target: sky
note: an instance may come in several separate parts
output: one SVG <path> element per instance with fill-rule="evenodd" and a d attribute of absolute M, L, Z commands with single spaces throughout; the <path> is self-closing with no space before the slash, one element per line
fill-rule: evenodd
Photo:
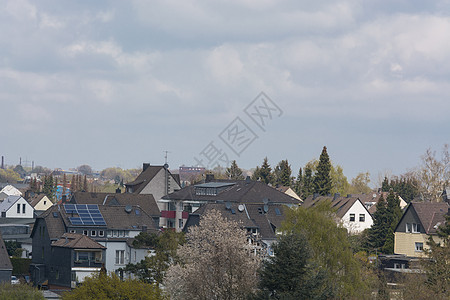
<path fill-rule="evenodd" d="M 87 164 L 97 171 L 108 167 L 137 168 L 144 162 L 163 164 L 166 150 L 170 168 L 197 165 L 212 166 L 235 160 L 241 168 L 249 169 L 261 164 L 265 156 L 274 167 L 281 159 L 288 159 L 295 176 L 302 165 L 319 156 L 325 145 L 334 164 L 341 165 L 349 180 L 361 172 L 370 172 L 374 182 L 381 173 L 401 174 L 419 165 L 421 156 L 429 148 L 439 151 L 450 139 L 450 1 L 379 0 L 375 1 L 222 0 L 212 1 L 49 1 L 3 0 L 0 5 L 0 113 L 3 126 L 0 132 L 0 152 L 7 165 L 32 164 L 65 169 Z"/>

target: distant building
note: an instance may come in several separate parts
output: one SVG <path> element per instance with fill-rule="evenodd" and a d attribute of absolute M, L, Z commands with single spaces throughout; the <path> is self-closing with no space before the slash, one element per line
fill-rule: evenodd
<path fill-rule="evenodd" d="M 0 218 L 23 218 L 32 219 L 34 216 L 34 209 L 23 197 L 19 196 L 8 196 L 4 201 L 0 203 Z"/>

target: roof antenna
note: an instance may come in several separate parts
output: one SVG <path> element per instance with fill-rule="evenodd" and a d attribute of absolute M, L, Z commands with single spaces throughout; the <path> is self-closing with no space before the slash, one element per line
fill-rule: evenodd
<path fill-rule="evenodd" d="M 169 153 L 171 152 L 166 150 L 162 152 L 166 153 L 165 154 L 164 159 L 165 157 L 165 165 L 169 164 L 168 163 L 168 153 Z"/>

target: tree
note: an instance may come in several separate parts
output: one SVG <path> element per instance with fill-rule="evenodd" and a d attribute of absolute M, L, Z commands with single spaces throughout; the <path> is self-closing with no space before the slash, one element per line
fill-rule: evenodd
<path fill-rule="evenodd" d="M 389 179 L 385 176 L 383 182 L 382 181 L 382 186 L 381 188 L 382 192 L 388 192 L 390 189 Z"/>
<path fill-rule="evenodd" d="M 400 201 L 397 195 L 391 190 L 388 195 L 386 201 L 387 199 L 386 214 L 386 223 L 388 227 L 388 231 L 385 238 L 386 240 L 384 245 L 382 249 L 383 253 L 388 254 L 392 254 L 394 251 L 394 231 L 402 215 L 402 211 L 400 207 Z"/>
<path fill-rule="evenodd" d="M 11 169 L 0 169 L 0 181 L 2 182 L 6 182 L 15 183 L 21 180 L 21 179 L 20 175 Z"/>
<path fill-rule="evenodd" d="M 2 282 L 0 285 L 0 299 L 17 300 L 29 299 L 38 300 L 45 299 L 42 293 L 38 289 L 27 284 L 22 284 L 12 285 L 6 282 Z"/>
<path fill-rule="evenodd" d="M 83 191 L 88 192 L 88 188 L 87 177 L 88 176 L 84 175 L 83 186 Z"/>
<path fill-rule="evenodd" d="M 356 177 L 352 179 L 351 189 L 352 193 L 359 194 L 368 194 L 373 190 L 369 187 L 370 179 L 370 175 L 369 171 L 364 173 L 359 173 Z"/>
<path fill-rule="evenodd" d="M 313 182 L 312 169 L 308 166 L 306 166 L 305 169 L 305 174 L 303 180 L 303 185 L 301 195 L 305 198 L 313 194 L 314 190 L 313 189 Z"/>
<path fill-rule="evenodd" d="M 133 246 L 137 248 L 144 246 L 153 248 L 155 251 L 155 255 L 147 257 L 136 264 L 129 264 L 125 267 L 124 271 L 131 273 L 138 277 L 142 281 L 150 283 L 155 283 L 159 285 L 164 281 L 165 274 L 171 263 L 178 260 L 176 253 L 178 246 L 185 243 L 184 233 L 179 233 L 170 230 L 166 230 L 160 235 L 144 233 L 140 233 L 133 242 Z"/>
<path fill-rule="evenodd" d="M 335 293 L 335 296 L 340 299 L 356 298 L 366 292 L 366 287 L 360 276 L 359 264 L 354 257 L 347 236 L 347 230 L 335 222 L 335 214 L 331 207 L 331 202 L 323 202 L 311 208 L 306 209 L 302 207 L 293 208 L 286 210 L 286 219 L 281 229 L 282 232 L 291 232 L 304 234 L 313 252 L 312 260 L 319 266 L 325 270 Z"/>
<path fill-rule="evenodd" d="M 258 258 L 252 255 L 247 240 L 246 233 L 237 222 L 228 220 L 215 210 L 211 210 L 201 218 L 199 226 L 191 227 L 186 236 L 187 242 L 177 250 L 181 263 L 169 267 L 164 284 L 172 299 L 244 299 L 253 293 L 257 283 L 257 270 L 259 263 Z"/>
<path fill-rule="evenodd" d="M 304 234 L 291 232 L 280 236 L 277 243 L 273 245 L 274 256 L 265 261 L 263 267 L 260 272 L 260 298 L 266 299 L 270 297 L 270 299 L 329 299 L 332 295 L 332 288 L 329 284 L 325 270 L 320 268 L 311 260 L 312 256 L 312 251 Z"/>
<path fill-rule="evenodd" d="M 137 280 L 131 280 L 131 279 L 122 281 L 116 274 L 112 273 L 108 275 L 102 272 L 100 272 L 89 277 L 85 277 L 82 285 L 71 291 L 64 293 L 62 298 L 63 300 L 94 299 L 144 299 L 153 300 L 164 299 L 162 292 L 156 285 L 142 282 Z"/>
<path fill-rule="evenodd" d="M 347 178 L 343 173 L 343 168 L 339 165 L 334 166 L 332 163 L 331 167 L 330 174 L 332 182 L 332 186 L 331 193 L 332 194 L 338 193 L 342 195 L 345 195 L 349 193 L 350 186 L 348 182 Z"/>
<path fill-rule="evenodd" d="M 242 170 L 239 168 L 236 162 L 236 160 L 233 160 L 230 167 L 226 169 L 225 173 L 228 179 L 235 180 L 243 180 L 244 178 Z"/>
<path fill-rule="evenodd" d="M 67 178 L 65 173 L 63 174 L 62 185 L 62 191 L 61 195 L 64 196 L 62 195 L 66 195 L 67 189 Z"/>
<path fill-rule="evenodd" d="M 273 177 L 272 170 L 268 162 L 268 159 L 269 158 L 265 157 L 261 166 L 259 170 L 259 177 L 261 181 L 267 184 L 272 184 L 273 182 Z"/>
<path fill-rule="evenodd" d="M 294 190 L 298 196 L 302 198 L 303 197 L 302 193 L 303 185 L 303 180 L 302 169 L 300 166 L 299 170 L 295 184 L 294 189 Z"/>
<path fill-rule="evenodd" d="M 275 184 L 278 184 L 284 186 L 290 187 L 292 184 L 292 179 L 291 174 L 292 176 L 292 171 L 287 159 L 279 162 L 274 171 L 275 177 Z"/>
<path fill-rule="evenodd" d="M 373 223 L 372 227 L 368 229 L 367 243 L 367 247 L 370 251 L 377 250 L 381 250 L 381 249 L 385 243 L 389 228 L 388 219 L 387 213 L 386 202 L 383 196 L 381 195 L 379 200 L 376 205 L 376 210 L 373 216 Z"/>
<path fill-rule="evenodd" d="M 54 176 L 50 175 L 44 177 L 43 192 L 49 199 L 49 200 L 53 202 L 54 200 L 54 184 L 53 177 Z"/>
<path fill-rule="evenodd" d="M 252 177 L 251 175 L 251 179 L 254 181 L 256 181 L 260 180 L 261 176 L 260 175 L 260 169 L 258 165 L 253 172 Z"/>
<path fill-rule="evenodd" d="M 331 177 L 330 175 L 331 165 L 326 146 L 324 146 L 322 152 L 320 156 L 319 161 L 317 168 L 316 173 L 313 180 L 314 192 L 322 195 L 326 195 L 331 192 L 332 184 Z"/>
<path fill-rule="evenodd" d="M 21 178 L 24 178 L 26 176 L 26 172 L 22 166 L 23 165 L 16 165 L 13 169 L 13 171 L 20 175 Z"/>
<path fill-rule="evenodd" d="M 431 148 L 427 149 L 426 153 L 422 157 L 422 164 L 417 173 L 419 182 L 421 183 L 420 191 L 424 200 L 428 200 L 436 202 L 442 201 L 441 194 L 444 188 L 449 185 L 450 179 L 450 160 L 449 145 L 445 144 L 442 151 L 441 158 L 436 157 L 436 152 L 431 150 Z"/>
<path fill-rule="evenodd" d="M 93 173 L 91 166 L 84 164 L 86 165 L 82 165 L 77 168 L 78 172 L 79 172 L 83 175 L 92 175 Z"/>

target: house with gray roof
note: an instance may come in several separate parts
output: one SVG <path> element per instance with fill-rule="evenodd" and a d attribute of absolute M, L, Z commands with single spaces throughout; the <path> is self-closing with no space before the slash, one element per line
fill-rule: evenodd
<path fill-rule="evenodd" d="M 33 219 L 34 215 L 34 209 L 23 197 L 14 195 L 13 196 L 9 196 L 4 200 L 0 204 L 0 218 L 14 218 L 29 219 Z"/>
<path fill-rule="evenodd" d="M 203 205 L 208 204 L 220 203 L 243 204 L 251 204 L 264 205 L 266 201 L 275 204 L 290 206 L 297 206 L 301 204 L 301 201 L 259 181 L 252 181 L 248 178 L 245 180 L 216 180 L 212 177 L 209 177 L 211 181 L 185 187 L 182 189 L 169 194 L 163 197 L 160 201 L 166 204 L 166 209 L 161 211 L 161 225 L 166 228 L 174 228 L 178 231 L 182 230 L 188 218 L 190 213 L 193 213 Z"/>
<path fill-rule="evenodd" d="M 395 239 L 394 242 L 394 254 L 402 254 L 411 257 L 421 257 L 425 256 L 424 250 L 428 248 L 427 243 L 429 237 L 431 236 L 435 242 L 441 242 L 437 234 L 437 229 L 445 223 L 445 216 L 450 213 L 450 205 L 446 202 L 410 202 L 407 207 L 394 232 Z"/>
<path fill-rule="evenodd" d="M 86 236 L 105 247 L 104 265 L 107 271 L 117 272 L 127 264 L 141 261 L 145 256 L 149 255 L 148 249 L 133 248 L 132 240 L 141 232 L 158 233 L 159 229 L 150 215 L 139 206 L 125 205 L 72 204 L 67 203 L 53 206 L 44 213 L 37 217 L 31 235 L 33 247 L 32 263 L 30 267 L 31 276 L 34 283 L 38 285 L 47 280 L 52 284 L 60 283 L 52 273 L 57 271 L 51 268 L 54 249 L 52 245 L 67 233 L 80 234 Z M 71 257 L 63 257 L 61 264 L 67 264 Z M 72 279 L 76 280 L 76 270 L 72 270 Z"/>

